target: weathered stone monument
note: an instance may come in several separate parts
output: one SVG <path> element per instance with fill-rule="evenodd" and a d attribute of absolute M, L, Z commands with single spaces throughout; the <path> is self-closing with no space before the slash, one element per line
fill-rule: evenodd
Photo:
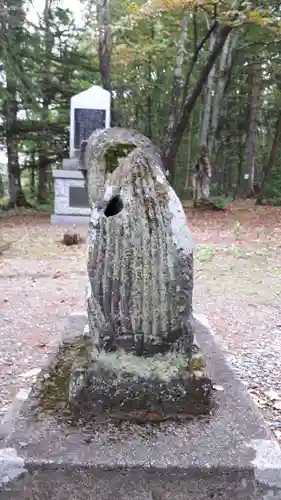
<path fill-rule="evenodd" d="M 90 213 L 90 209 L 82 175 L 78 168 L 78 161 L 80 154 L 80 146 L 82 141 L 87 140 L 93 131 L 110 127 L 110 93 L 106 90 L 98 86 L 94 85 L 92 87 L 72 97 L 70 105 L 70 126 L 69 133 L 70 157 L 63 160 L 63 170 L 53 170 L 54 188 L 54 213 L 51 218 L 51 222 L 55 224 L 66 223 L 81 223 L 88 224 Z"/>
<path fill-rule="evenodd" d="M 83 145 L 80 162 L 91 207 L 87 266 L 89 281 L 87 300 L 88 313 L 70 315 L 63 341 L 50 362 L 42 372 L 26 401 L 18 408 L 11 409 L 2 428 L 3 444 L 0 454 L 0 500 L 112 500 L 258 500 L 281 499 L 281 451 L 256 408 L 225 362 L 208 326 L 194 317 L 192 309 L 193 269 L 192 244 L 184 213 L 179 200 L 167 181 L 158 152 L 148 139 L 134 131 L 114 128 L 93 133 Z"/>
<path fill-rule="evenodd" d="M 179 414 L 181 418 L 209 410 L 210 402 L 211 382 L 203 373 L 204 362 L 194 342 L 192 314 L 193 262 L 192 240 L 181 203 L 165 177 L 159 154 L 147 138 L 131 130 L 113 128 L 92 134 L 83 155 L 81 166 L 85 175 L 90 203 L 93 203 L 89 231 L 88 271 L 89 277 L 88 315 L 90 336 L 94 346 L 92 353 L 93 361 L 85 372 L 83 383 L 80 369 L 72 375 L 70 396 L 73 404 L 88 418 L 106 408 L 114 413 L 132 416 L 138 412 L 143 419 L 143 412 L 158 418 Z"/>

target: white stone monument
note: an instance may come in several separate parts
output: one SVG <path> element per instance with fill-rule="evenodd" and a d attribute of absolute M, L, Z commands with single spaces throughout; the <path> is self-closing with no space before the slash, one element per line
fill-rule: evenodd
<path fill-rule="evenodd" d="M 88 223 L 89 220 L 90 210 L 82 173 L 78 169 L 78 160 L 80 152 L 80 145 L 82 140 L 87 140 L 93 131 L 97 129 L 101 129 L 110 127 L 110 111 L 111 97 L 109 92 L 98 86 L 94 85 L 88 89 L 78 94 L 71 98 L 70 111 L 70 135 L 69 139 L 70 149 L 70 157 L 63 160 L 63 170 L 53 170 L 54 186 L 54 213 L 51 218 L 51 222 L 56 224 L 75 223 Z"/>

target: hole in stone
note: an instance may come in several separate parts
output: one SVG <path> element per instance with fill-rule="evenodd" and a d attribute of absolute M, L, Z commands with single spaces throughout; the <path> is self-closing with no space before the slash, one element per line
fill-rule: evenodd
<path fill-rule="evenodd" d="M 116 195 L 110 199 L 104 211 L 104 215 L 107 217 L 111 217 L 116 215 L 122 211 L 123 207 L 123 203 L 121 197 L 118 195 Z"/>

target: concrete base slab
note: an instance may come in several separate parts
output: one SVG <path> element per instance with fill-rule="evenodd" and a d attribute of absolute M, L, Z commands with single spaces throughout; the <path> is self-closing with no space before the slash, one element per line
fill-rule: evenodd
<path fill-rule="evenodd" d="M 234 376 L 224 359 L 208 326 L 196 321 L 196 336 L 207 362 L 208 373 L 217 388 L 217 407 L 209 417 L 182 423 L 163 423 L 159 425 L 138 425 L 130 423 L 98 425 L 94 423 L 86 428 L 73 427 L 56 419 L 54 415 L 40 414 L 36 416 L 33 410 L 35 402 L 31 395 L 23 404 L 17 416 L 13 415 L 7 437 L 3 439 L 0 454 L 0 500 L 159 500 L 281 500 L 281 450 L 243 386 Z M 86 316 L 71 315 L 66 334 L 69 342 L 73 336 L 80 334 L 86 322 Z"/>
<path fill-rule="evenodd" d="M 55 214 L 51 215 L 51 224 L 62 224 L 60 225 L 69 224 L 84 225 L 88 225 L 90 220 L 90 216 L 72 215 L 60 215 Z"/>

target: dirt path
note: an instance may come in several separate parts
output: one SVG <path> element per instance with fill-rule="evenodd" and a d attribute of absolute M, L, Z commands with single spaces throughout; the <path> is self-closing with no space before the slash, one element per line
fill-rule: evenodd
<path fill-rule="evenodd" d="M 237 203 L 227 212 L 202 212 L 187 210 L 188 221 L 193 233 L 196 245 L 196 280 L 194 298 L 194 311 L 206 314 L 211 325 L 218 336 L 229 360 L 249 390 L 277 435 L 281 440 L 281 390 L 280 386 L 281 362 L 281 210 L 276 208 L 254 208 L 252 202 Z M 0 258 L 0 315 L 1 319 L 0 342 L 0 412 L 4 412 L 7 405 L 18 390 L 28 385 L 34 373 L 29 370 L 40 367 L 59 338 L 65 315 L 71 311 L 84 309 L 85 295 L 85 245 L 70 247 L 64 246 L 59 242 L 65 230 L 75 228 L 51 226 L 47 216 L 36 216 L 0 218 L 1 241 L 11 242 L 11 246 L 5 250 Z M 86 236 L 86 228 L 78 228 L 79 233 Z"/>

